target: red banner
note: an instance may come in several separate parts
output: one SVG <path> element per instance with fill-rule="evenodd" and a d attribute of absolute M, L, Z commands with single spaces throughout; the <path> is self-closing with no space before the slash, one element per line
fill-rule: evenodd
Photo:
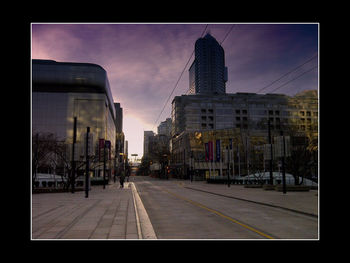
<path fill-rule="evenodd" d="M 213 142 L 211 141 L 208 142 L 209 154 L 209 161 L 212 161 L 213 159 Z"/>

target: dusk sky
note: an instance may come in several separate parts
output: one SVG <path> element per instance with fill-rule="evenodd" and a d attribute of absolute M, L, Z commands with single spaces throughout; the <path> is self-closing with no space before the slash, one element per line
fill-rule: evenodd
<path fill-rule="evenodd" d="M 126 139 L 129 143 L 129 154 L 137 153 L 141 159 L 143 152 L 143 131 L 148 130 L 156 130 L 160 122 L 171 116 L 171 102 L 174 96 L 178 96 L 186 93 L 189 87 L 189 77 L 188 70 L 195 56 L 193 56 L 157 123 L 155 122 L 194 49 L 195 42 L 201 35 L 206 25 L 206 23 L 174 24 L 38 24 L 32 23 L 31 54 L 33 59 L 49 59 L 61 62 L 71 62 L 94 63 L 101 66 L 106 70 L 110 84 L 114 102 L 120 102 L 123 109 L 123 127 Z M 226 93 L 247 92 L 257 92 L 267 86 L 261 93 L 283 93 L 291 96 L 303 90 L 318 89 L 318 24 L 236 24 L 222 45 L 225 52 L 225 63 L 228 68 L 228 81 L 226 85 Z M 220 44 L 233 24 L 228 23 L 220 24 L 209 24 L 207 30 Z M 268 85 L 295 68 L 309 60 L 310 61 L 295 71 L 269 86 Z M 282 85 L 289 81 L 291 82 L 278 89 Z M 297 80 L 291 81 L 299 76 Z"/>

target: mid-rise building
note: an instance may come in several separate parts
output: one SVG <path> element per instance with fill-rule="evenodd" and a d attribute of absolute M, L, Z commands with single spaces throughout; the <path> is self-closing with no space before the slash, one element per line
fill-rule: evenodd
<path fill-rule="evenodd" d="M 61 142 L 67 145 L 64 155 L 67 161 L 72 160 L 71 152 L 73 140 L 74 119 L 76 118 L 76 140 L 75 155 L 74 159 L 78 162 L 83 159 L 84 151 L 84 136 L 88 127 L 90 127 L 90 132 L 93 136 L 92 142 L 95 156 L 99 156 L 99 139 L 109 140 L 111 147 L 109 156 L 113 159 L 115 151 L 116 129 L 115 121 L 116 119 L 116 114 L 112 96 L 106 71 L 99 65 L 88 63 L 57 62 L 52 60 L 39 60 L 33 59 L 32 64 L 32 136 L 51 133 Z M 99 176 L 98 169 L 91 171 L 92 175 Z M 91 158 L 91 167 L 93 167 L 94 162 L 98 164 L 98 160 Z M 112 169 L 109 161 L 107 167 L 109 175 Z"/>
<path fill-rule="evenodd" d="M 155 135 L 153 131 L 144 131 L 144 142 L 143 153 L 143 157 L 146 158 L 149 156 L 149 148 L 150 142 Z"/>
<path fill-rule="evenodd" d="M 172 140 L 171 144 L 172 164 L 179 167 L 185 172 L 184 167 L 188 167 L 189 161 L 189 156 L 193 155 L 198 163 L 205 163 L 205 152 L 204 145 L 209 140 L 214 141 L 220 139 L 222 143 L 222 150 L 229 145 L 229 139 L 234 139 L 237 145 L 241 145 L 241 151 L 249 138 L 259 144 L 268 142 L 268 120 L 270 123 L 270 129 L 272 136 L 278 136 L 282 130 L 287 134 L 293 132 L 293 133 L 308 134 L 317 138 L 318 132 L 318 99 L 317 90 L 310 90 L 299 93 L 294 96 L 289 96 L 281 94 L 266 94 L 244 93 L 209 95 L 200 94 L 176 96 L 172 102 Z M 200 169 L 209 169 L 202 164 Z"/>
<path fill-rule="evenodd" d="M 171 132 L 172 124 L 171 118 L 167 118 L 165 121 L 161 122 L 159 126 L 157 128 L 158 135 L 165 135 L 169 137 L 171 136 Z"/>

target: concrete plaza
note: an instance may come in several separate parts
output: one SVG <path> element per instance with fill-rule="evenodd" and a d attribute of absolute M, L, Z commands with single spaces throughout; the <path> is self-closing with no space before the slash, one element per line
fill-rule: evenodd
<path fill-rule="evenodd" d="M 119 187 L 119 182 L 111 185 L 107 185 L 105 190 L 102 186 L 92 186 L 89 197 L 85 199 L 85 192 L 83 191 L 72 193 L 64 193 L 32 194 L 32 239 L 130 239 L 139 239 L 135 211 L 133 194 L 129 183 L 125 183 L 125 187 L 123 189 Z"/>

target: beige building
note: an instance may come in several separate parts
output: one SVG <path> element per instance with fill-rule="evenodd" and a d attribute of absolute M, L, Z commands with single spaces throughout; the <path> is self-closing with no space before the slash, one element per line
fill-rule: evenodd
<path fill-rule="evenodd" d="M 268 120 L 270 120 L 271 136 L 278 136 L 283 129 L 285 134 L 295 134 L 312 136 L 317 138 L 318 132 L 318 97 L 317 90 L 311 90 L 302 92 L 291 97 L 283 94 L 266 94 L 244 93 L 213 95 L 184 95 L 175 97 L 172 102 L 172 134 L 171 151 L 172 157 L 171 164 L 185 174 L 190 164 L 191 154 L 197 165 L 196 169 L 206 171 L 208 167 L 205 161 L 205 143 L 213 140 L 214 144 L 217 139 L 221 139 L 221 149 L 225 149 L 229 144 L 229 140 L 233 139 L 233 147 L 240 154 L 243 170 L 248 159 L 247 146 L 259 146 L 268 142 Z M 249 147 L 250 151 L 254 148 Z"/>

